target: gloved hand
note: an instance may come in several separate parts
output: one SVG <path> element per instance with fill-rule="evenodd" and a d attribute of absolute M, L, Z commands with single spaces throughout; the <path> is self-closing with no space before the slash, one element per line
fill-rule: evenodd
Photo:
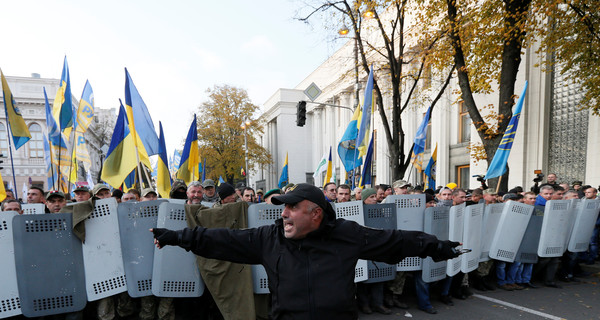
<path fill-rule="evenodd" d="M 462 245 L 458 242 L 446 240 L 444 241 L 439 241 L 436 252 L 431 256 L 434 261 L 437 262 L 454 258 L 460 256 L 460 251 L 455 249 L 457 246 Z"/>
<path fill-rule="evenodd" d="M 180 243 L 180 239 L 179 232 L 163 228 L 154 228 L 149 230 L 153 233 L 155 239 L 154 242 L 157 247 L 161 248 L 167 245 L 177 245 Z"/>

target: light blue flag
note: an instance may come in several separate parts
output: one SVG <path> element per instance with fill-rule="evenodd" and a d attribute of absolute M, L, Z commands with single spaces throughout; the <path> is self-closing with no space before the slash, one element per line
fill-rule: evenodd
<path fill-rule="evenodd" d="M 288 164 L 288 155 L 286 151 L 286 156 L 284 164 L 280 177 L 278 184 L 278 188 L 282 188 L 289 183 Z M 331 150 L 330 152 L 330 158 L 331 156 Z"/>
<path fill-rule="evenodd" d="M 202 169 L 203 167 L 202 176 L 202 181 L 203 183 L 206 177 L 206 170 L 203 169 L 206 168 L 206 157 L 203 162 Z"/>
<path fill-rule="evenodd" d="M 219 185 L 226 182 L 225 181 L 222 177 L 223 176 L 219 176 L 219 180 L 218 183 Z"/>
<path fill-rule="evenodd" d="M 152 119 L 146 106 L 142 98 L 134 84 L 126 68 L 125 69 L 126 74 L 125 89 L 125 98 L 126 106 L 130 106 L 133 112 L 134 126 L 137 133 L 144 146 L 148 156 L 154 155 L 159 153 L 159 144 L 158 139 Z"/>
<path fill-rule="evenodd" d="M 431 112 L 432 106 L 430 106 L 427 111 L 415 135 L 413 152 L 411 160 L 414 166 L 419 172 L 423 171 L 423 155 L 424 155 L 427 132 L 427 127 L 431 116 Z"/>
<path fill-rule="evenodd" d="M 489 166 L 484 179 L 490 179 L 501 176 L 506 172 L 506 167 L 508 159 L 513 143 L 517 128 L 527 89 L 528 83 L 526 80 L 523 91 L 519 99 L 510 121 L 500 143 L 492 161 Z"/>
<path fill-rule="evenodd" d="M 359 157 L 359 151 L 356 147 L 356 139 L 358 135 L 358 120 L 360 116 L 361 112 L 360 107 L 357 107 L 347 128 L 338 145 L 338 154 L 344 166 L 346 171 L 348 172 L 361 165 L 362 165 L 362 157 Z"/>
<path fill-rule="evenodd" d="M 177 150 L 174 150 L 174 152 L 172 160 L 172 165 L 175 172 L 179 169 L 181 157 L 181 153 Z"/>
<path fill-rule="evenodd" d="M 57 181 L 57 173 L 52 169 L 51 154 L 50 147 L 47 139 L 43 139 L 44 147 L 44 158 L 47 170 L 47 189 L 51 190 L 55 190 L 55 181 Z"/>

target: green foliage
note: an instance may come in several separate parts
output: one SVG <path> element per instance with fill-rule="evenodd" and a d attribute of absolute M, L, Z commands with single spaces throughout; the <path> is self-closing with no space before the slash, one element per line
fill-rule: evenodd
<path fill-rule="evenodd" d="M 222 176 L 231 183 L 234 179 L 243 179 L 240 168 L 245 167 L 244 132 L 242 125 L 249 121 L 246 133 L 248 148 L 248 163 L 247 174 L 250 174 L 250 170 L 255 164 L 265 165 L 271 162 L 269 152 L 258 144 L 255 138 L 263 132 L 262 124 L 252 116 L 259 110 L 258 106 L 251 103 L 247 93 L 244 89 L 223 85 L 208 89 L 209 100 L 202 103 L 199 108 L 197 120 L 198 124 L 198 137 L 201 159 L 206 158 L 207 178 L 217 179 Z"/>

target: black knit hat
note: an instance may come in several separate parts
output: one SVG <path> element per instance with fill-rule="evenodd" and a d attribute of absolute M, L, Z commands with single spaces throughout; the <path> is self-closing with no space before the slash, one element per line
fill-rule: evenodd
<path fill-rule="evenodd" d="M 227 183 L 223 183 L 218 187 L 217 191 L 221 200 L 222 200 L 231 195 L 235 193 L 235 189 L 234 188 L 231 184 Z"/>

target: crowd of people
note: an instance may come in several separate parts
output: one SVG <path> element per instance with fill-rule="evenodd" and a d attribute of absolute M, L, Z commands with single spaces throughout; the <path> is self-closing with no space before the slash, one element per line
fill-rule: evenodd
<path fill-rule="evenodd" d="M 520 263 L 508 263 L 491 260 L 480 263 L 476 271 L 446 278 L 436 283 L 427 283 L 423 281 L 420 271 L 408 272 L 397 272 L 393 281 L 374 283 L 358 283 L 354 290 L 355 306 L 364 314 L 374 313 L 391 314 L 393 308 L 408 309 L 407 292 L 416 292 L 417 308 L 432 315 L 438 313 L 431 303 L 430 288 L 438 296 L 441 303 L 450 306 L 454 305 L 453 298 L 464 299 L 473 294 L 472 289 L 483 291 L 501 289 L 510 291 L 536 288 L 540 285 L 556 288 L 560 287 L 557 281 L 579 281 L 577 277 L 586 276 L 579 264 L 594 264 L 598 257 L 598 245 L 599 217 L 588 251 L 578 254 L 567 252 L 560 258 L 540 258 L 538 264 Z M 578 181 L 568 184 L 558 182 L 555 174 L 549 174 L 546 182 L 540 185 L 536 182 L 529 192 L 517 186 L 507 192 L 497 192 L 483 183 L 481 188 L 466 190 L 459 188 L 453 183 L 434 189 L 423 190 L 403 180 L 396 181 L 391 185 L 381 184 L 371 188 L 353 188 L 344 184 L 327 183 L 319 192 L 324 201 L 334 203 L 361 201 L 365 204 L 375 204 L 383 202 L 387 196 L 395 195 L 425 193 L 426 207 L 499 203 L 509 201 L 517 201 L 540 208 L 549 200 L 586 199 L 597 199 L 598 189 Z M 309 200 L 324 212 L 325 217 L 331 205 L 320 203 L 306 184 L 289 184 L 282 188 L 275 188 L 265 192 L 261 189 L 255 190 L 241 183 L 235 186 L 224 182 L 217 186 L 213 180 L 209 179 L 202 182 L 195 181 L 187 185 L 182 180 L 174 180 L 169 198 L 185 200 L 186 204 L 198 204 L 217 207 L 236 202 L 285 204 L 283 218 L 291 214 L 299 202 Z M 84 311 L 62 316 L 66 319 L 96 318 L 101 320 L 124 319 L 175 319 L 175 314 L 184 319 L 220 319 L 219 311 L 210 297 L 210 292 L 198 300 L 148 297 L 133 300 L 124 293 L 88 304 Z M 73 198 L 58 191 L 47 191 L 33 185 L 28 191 L 26 204 L 44 203 L 46 213 L 60 213 L 69 202 L 77 202 L 114 197 L 117 202 L 157 200 L 159 196 L 153 188 L 131 189 L 125 193 L 120 190 L 112 190 L 104 184 L 96 184 L 91 190 L 84 186 L 79 186 L 73 190 Z M 23 212 L 21 202 L 15 199 L 13 193 L 7 189 L 7 198 L 1 203 L 2 211 L 12 211 Z M 208 254 L 198 248 L 185 248 L 199 254 Z M 268 312 L 256 318 L 269 318 L 274 316 Z M 288 226 L 285 222 L 282 227 L 287 238 Z M 159 245 L 183 245 L 175 241 Z M 288 228 L 299 228 L 299 222 L 295 222 Z M 158 244 L 161 235 L 154 233 Z"/>

